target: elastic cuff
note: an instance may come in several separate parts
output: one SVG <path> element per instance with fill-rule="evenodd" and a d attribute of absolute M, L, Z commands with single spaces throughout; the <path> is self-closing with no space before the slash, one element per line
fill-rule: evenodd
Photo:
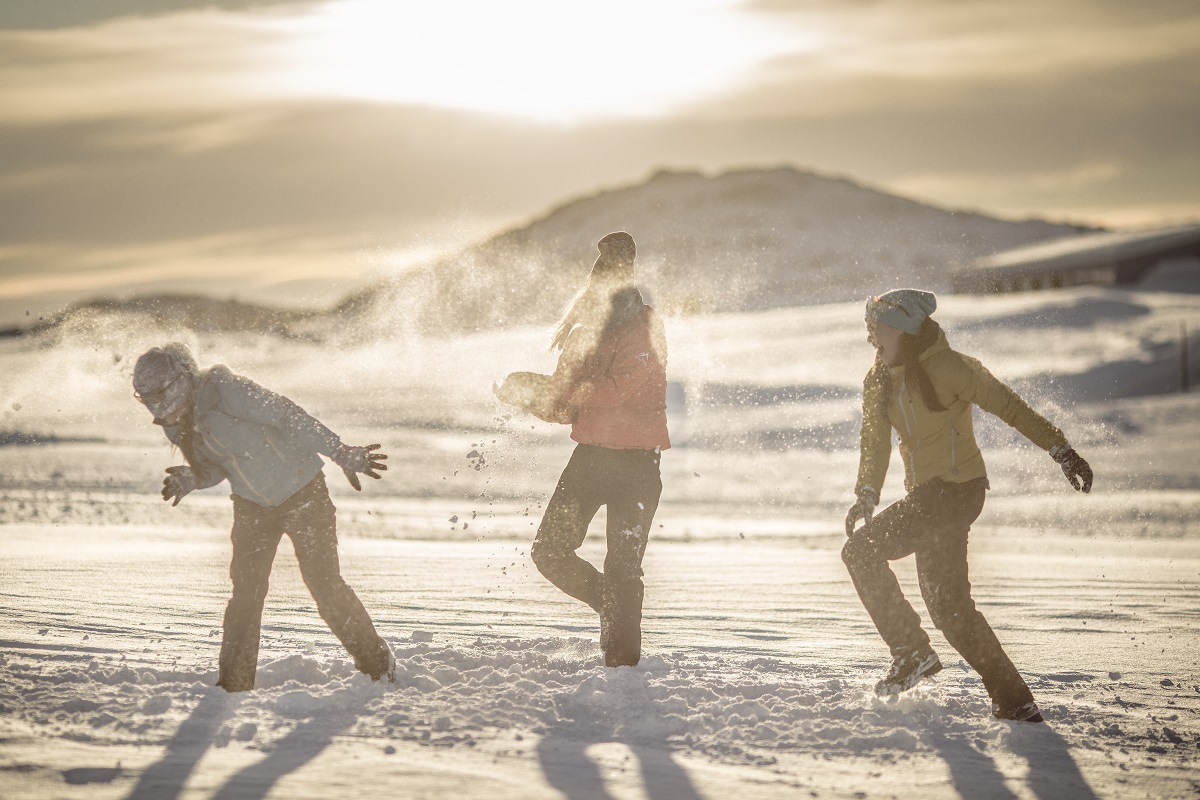
<path fill-rule="evenodd" d="M 1068 443 L 1062 443 L 1064 444 L 1052 446 L 1048 451 L 1051 458 L 1057 459 L 1061 453 L 1071 449 L 1071 445 Z"/>
<path fill-rule="evenodd" d="M 857 490 L 856 495 L 861 498 L 865 495 L 870 499 L 873 504 L 878 504 L 880 498 L 879 491 L 873 487 L 869 486 L 862 486 Z"/>

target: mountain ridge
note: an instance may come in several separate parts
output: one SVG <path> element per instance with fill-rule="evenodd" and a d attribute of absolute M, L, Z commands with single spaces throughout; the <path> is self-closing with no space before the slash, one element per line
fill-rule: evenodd
<path fill-rule="evenodd" d="M 96 299 L 77 303 L 24 331 L 16 328 L 0 331 L 5 336 L 53 328 L 70 319 L 124 312 L 160 320 L 171 318 L 195 329 L 260 330 L 281 335 L 319 335 L 320 328 L 361 316 L 373 318 L 380 333 L 416 332 L 442 334 L 552 322 L 581 285 L 596 255 L 595 241 L 612 230 L 628 230 L 638 243 L 638 280 L 649 301 L 668 314 L 747 311 L 848 300 L 901 285 L 918 285 L 937 291 L 947 290 L 949 268 L 970 259 L 1015 247 L 1098 229 L 1034 219 L 1010 221 L 967 210 L 949 210 L 871 188 L 844 177 L 832 177 L 787 166 L 730 170 L 710 176 L 691 170 L 659 169 L 640 182 L 599 190 L 560 202 L 524 224 L 514 226 L 441 257 L 415 265 L 394 278 L 348 294 L 327 310 L 301 310 L 199 296 L 150 295 L 121 300 Z"/>
<path fill-rule="evenodd" d="M 339 306 L 344 311 L 373 306 L 393 309 L 418 320 L 423 330 L 475 329 L 546 321 L 560 310 L 580 286 L 595 256 L 595 241 L 612 230 L 629 230 L 638 244 L 639 283 L 666 313 L 741 311 L 846 300 L 899 285 L 920 284 L 936 291 L 948 288 L 949 268 L 980 255 L 1096 229 L 1041 220 L 1005 221 L 973 211 L 948 210 L 867 187 L 845 178 L 829 177 L 791 167 L 733 169 L 710 177 L 695 171 L 658 170 L 642 182 L 602 190 L 560 203 L 526 224 L 507 229 L 452 254 L 415 267 L 392 280 L 354 293 Z"/>

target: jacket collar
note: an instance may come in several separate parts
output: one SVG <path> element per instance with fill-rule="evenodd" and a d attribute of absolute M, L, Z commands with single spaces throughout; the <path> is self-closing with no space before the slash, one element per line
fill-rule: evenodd
<path fill-rule="evenodd" d="M 936 341 L 918 355 L 918 362 L 924 362 L 934 355 L 941 352 L 951 350 L 946 336 L 944 330 L 939 329 Z"/>
<path fill-rule="evenodd" d="M 935 354 L 951 350 L 946 336 L 944 330 L 939 329 L 937 337 L 934 343 L 918 354 L 918 362 L 924 363 Z M 898 381 L 902 380 L 905 373 L 905 366 L 901 364 L 888 367 L 889 371 L 894 381 Z"/>

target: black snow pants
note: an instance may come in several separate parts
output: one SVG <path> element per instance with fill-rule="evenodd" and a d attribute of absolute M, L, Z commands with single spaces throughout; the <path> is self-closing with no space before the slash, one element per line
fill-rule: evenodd
<path fill-rule="evenodd" d="M 897 578 L 887 563 L 915 553 L 919 586 L 932 621 L 954 648 L 978 672 L 992 700 L 1004 707 L 1015 707 L 1033 700 L 1031 693 L 986 620 L 975 606 L 968 577 L 967 548 L 969 529 L 983 508 L 987 484 L 984 478 L 959 484 L 934 480 L 920 486 L 878 514 L 849 538 L 841 554 L 864 606 L 895 657 L 929 644 L 929 637 L 922 628 L 918 614 L 903 595 Z"/>
<path fill-rule="evenodd" d="M 389 651 L 355 593 L 341 577 L 337 546 L 335 510 L 321 473 L 278 507 L 264 507 L 234 495 L 234 519 L 231 536 L 233 552 L 230 570 L 233 592 L 225 612 L 217 685 L 231 692 L 254 689 L 262 614 L 273 560 L 283 534 L 290 535 L 303 580 L 316 602 L 320 615 L 351 655 L 358 670 L 377 678 L 389 667 Z"/>
<path fill-rule="evenodd" d="M 550 500 L 531 549 L 531 557 L 541 574 L 565 593 L 587 604 L 601 615 L 601 644 L 607 666 L 636 665 L 640 659 L 641 635 L 641 615 L 644 592 L 642 560 L 661 492 L 660 464 L 661 454 L 659 450 L 613 449 L 581 444 L 576 447 Z M 584 541 L 590 523 L 602 504 L 607 506 L 607 550 L 603 573 L 575 553 Z"/>

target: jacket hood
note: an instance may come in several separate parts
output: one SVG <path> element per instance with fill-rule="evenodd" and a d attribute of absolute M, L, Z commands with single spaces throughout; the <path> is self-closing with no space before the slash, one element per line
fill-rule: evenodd
<path fill-rule="evenodd" d="M 937 353 L 950 350 L 947 338 L 944 331 L 939 327 L 936 340 L 928 347 L 918 355 L 918 361 L 923 362 L 927 360 Z"/>

